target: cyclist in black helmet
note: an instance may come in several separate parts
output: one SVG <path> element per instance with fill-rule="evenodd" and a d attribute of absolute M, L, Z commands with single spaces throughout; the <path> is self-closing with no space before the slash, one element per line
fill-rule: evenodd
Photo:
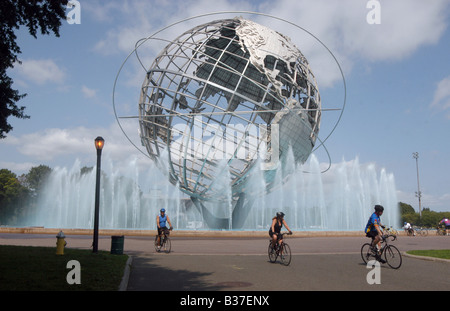
<path fill-rule="evenodd" d="M 292 232 L 284 219 L 284 215 L 286 215 L 282 212 L 277 212 L 276 217 L 273 218 L 271 226 L 269 230 L 269 235 L 272 239 L 273 247 L 275 248 L 276 244 L 282 242 L 281 238 L 281 234 L 280 234 L 282 226 L 284 225 L 291 235 L 293 233 Z"/>
<path fill-rule="evenodd" d="M 382 238 L 382 228 L 385 228 L 384 227 L 381 223 L 380 217 L 383 213 L 384 209 L 384 207 L 380 205 L 375 205 L 374 210 L 375 208 L 375 212 L 371 215 L 365 228 L 365 230 L 366 236 L 372 238 L 372 250 L 376 253 L 376 257 L 379 261 L 383 261 L 379 257 L 379 253 L 378 253 L 381 247 L 381 243 L 380 242 Z"/>

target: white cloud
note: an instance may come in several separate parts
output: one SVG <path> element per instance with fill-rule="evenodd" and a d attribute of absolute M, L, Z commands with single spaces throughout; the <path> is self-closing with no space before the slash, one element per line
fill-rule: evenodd
<path fill-rule="evenodd" d="M 86 98 L 94 98 L 96 95 L 97 91 L 95 89 L 91 89 L 84 85 L 83 85 L 81 89 L 81 90 L 83 94 Z"/>
<path fill-rule="evenodd" d="M 16 68 L 21 78 L 30 81 L 39 85 L 43 85 L 47 83 L 63 83 L 66 76 L 64 69 L 60 68 L 53 60 L 49 59 L 36 60 L 30 59 L 22 60 L 22 64 L 16 64 L 15 68 Z"/>
<path fill-rule="evenodd" d="M 435 0 L 431 2 L 414 0 L 381 1 L 381 24 L 369 25 L 366 18 L 371 9 L 366 8 L 367 1 L 355 0 L 343 0 L 339 1 L 317 0 L 313 1 L 305 0 L 294 1 L 288 0 L 258 2 L 258 3 L 219 0 L 214 2 L 214 12 L 227 11 L 250 11 L 261 12 L 292 22 L 310 32 L 325 44 L 335 56 L 346 75 L 350 73 L 355 64 L 379 61 L 399 60 L 409 56 L 422 46 L 437 43 L 447 26 L 446 14 L 450 3 L 445 0 Z M 129 54 L 133 49 L 137 40 L 148 36 L 160 29 L 182 19 L 212 12 L 209 1 L 203 0 L 189 1 L 161 1 L 156 5 L 151 1 L 140 1 L 124 2 L 119 5 L 112 5 L 94 10 L 104 18 L 108 16 L 115 16 L 120 9 L 120 18 L 108 32 L 103 39 L 98 42 L 95 48 L 97 52 L 108 54 L 120 52 Z M 259 15 L 251 15 L 252 18 L 291 37 L 308 59 L 321 87 L 330 86 L 341 81 L 341 74 L 332 56 L 320 43 L 308 34 L 291 25 Z M 204 22 L 222 18 L 228 18 L 243 14 L 213 15 L 187 21 L 170 29 L 165 35 L 163 39 L 173 39 L 187 29 Z M 153 58 L 159 50 L 159 43 L 155 41 L 139 51 L 141 56 Z M 151 63 L 146 59 L 144 66 Z M 144 51 L 151 52 L 144 56 Z"/>
<path fill-rule="evenodd" d="M 433 100 L 430 106 L 430 107 L 435 108 L 437 108 L 441 110 L 450 110 L 450 76 L 449 76 L 440 81 L 437 85 L 437 87 L 435 91 Z"/>
<path fill-rule="evenodd" d="M 39 165 L 39 164 L 28 162 L 24 162 L 18 163 L 14 162 L 0 161 L 0 168 L 6 168 L 11 171 L 17 174 L 17 175 L 21 175 L 23 173 L 27 173 L 31 168 Z"/>
<path fill-rule="evenodd" d="M 42 161 L 48 161 L 62 155 L 81 153 L 85 153 L 87 150 L 88 141 L 87 137 L 88 129 L 81 127 L 77 128 L 71 129 L 59 129 L 55 128 L 51 129 L 46 129 L 42 131 L 24 135 L 17 139 L 20 144 L 17 149 L 21 153 Z"/>
<path fill-rule="evenodd" d="M 10 145 L 15 146 L 20 153 L 33 159 L 33 161 L 53 161 L 59 158 L 67 158 L 70 164 L 75 159 L 88 155 L 95 154 L 94 139 L 98 136 L 102 136 L 105 140 L 105 146 L 104 153 L 118 161 L 124 160 L 131 155 L 140 153 L 127 139 L 116 123 L 112 123 L 108 128 L 93 128 L 79 127 L 63 129 L 57 128 L 47 129 L 18 137 L 10 135 L 5 142 Z M 140 147 L 138 132 L 138 124 L 137 120 L 132 120 L 121 121 L 122 128 L 130 138 L 136 146 Z"/>
<path fill-rule="evenodd" d="M 436 44 L 443 34 L 448 25 L 446 16 L 450 2 L 443 0 L 428 2 L 418 0 L 381 1 L 381 24 L 368 24 L 366 18 L 370 10 L 366 8 L 367 1 L 355 0 L 330 1 L 324 0 L 309 1 L 305 0 L 294 1 L 283 0 L 275 2 L 267 2 L 261 8 L 271 14 L 285 19 L 296 24 L 310 32 L 324 43 L 333 52 L 347 75 L 356 64 L 368 65 L 377 61 L 393 61 L 403 59 L 409 56 L 419 48 L 425 45 Z M 329 58 L 325 50 L 313 40 L 307 40 L 308 36 L 291 30 L 288 34 L 292 38 L 298 38 L 301 43 L 297 45 L 310 59 L 311 65 L 327 84 L 331 82 L 336 82 L 340 79 L 339 75 L 334 74 L 330 76 L 331 63 L 323 65 L 323 60 Z"/>

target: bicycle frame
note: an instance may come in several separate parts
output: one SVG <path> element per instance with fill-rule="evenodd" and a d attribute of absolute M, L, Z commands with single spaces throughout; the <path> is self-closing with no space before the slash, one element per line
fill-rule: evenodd
<path fill-rule="evenodd" d="M 386 248 L 389 244 L 387 243 L 387 239 L 390 237 L 392 237 L 392 241 L 395 241 L 396 240 L 396 236 L 394 235 L 388 235 L 380 241 L 382 245 L 381 249 L 380 250 L 380 257 L 383 254 Z"/>

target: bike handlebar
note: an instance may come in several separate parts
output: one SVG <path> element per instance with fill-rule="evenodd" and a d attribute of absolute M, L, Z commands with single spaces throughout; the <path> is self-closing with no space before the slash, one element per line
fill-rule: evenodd
<path fill-rule="evenodd" d="M 382 238 L 383 242 L 387 242 L 385 241 L 390 237 L 392 237 L 392 241 L 395 241 L 397 237 L 396 235 L 388 234 L 387 235 L 383 235 Z"/>

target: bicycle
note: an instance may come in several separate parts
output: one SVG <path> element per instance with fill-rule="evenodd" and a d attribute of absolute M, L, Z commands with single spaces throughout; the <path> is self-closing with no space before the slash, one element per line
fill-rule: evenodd
<path fill-rule="evenodd" d="M 415 229 L 413 228 L 407 228 L 409 229 L 405 229 L 405 230 L 407 234 L 407 236 L 415 236 Z"/>
<path fill-rule="evenodd" d="M 392 241 L 396 240 L 396 236 L 392 235 L 386 235 L 382 237 L 382 244 L 385 244 L 381 248 L 378 255 L 377 250 L 372 249 L 372 243 L 365 243 L 361 248 L 361 257 L 366 265 L 370 260 L 374 259 L 380 261 L 383 254 L 386 262 L 391 268 L 396 269 L 400 268 L 402 261 L 402 256 L 398 248 L 393 245 L 388 244 L 388 238 L 391 237 L 393 238 Z"/>
<path fill-rule="evenodd" d="M 419 227 L 421 228 L 416 228 L 416 233 L 417 231 L 420 235 L 424 236 L 428 236 L 428 230 L 425 228 Z"/>
<path fill-rule="evenodd" d="M 167 230 L 163 230 L 163 231 L 160 237 L 160 243 L 158 243 L 158 239 L 159 235 L 157 234 L 155 237 L 154 245 L 156 252 L 161 252 L 162 250 L 167 253 L 170 253 L 171 249 L 171 241 L 169 237 L 170 231 L 173 229 L 169 229 Z"/>
<path fill-rule="evenodd" d="M 281 263 L 286 266 L 290 265 L 291 259 L 291 251 L 290 246 L 286 243 L 284 241 L 284 236 L 286 235 L 290 235 L 291 233 L 286 232 L 279 235 L 279 236 L 282 241 L 280 245 L 277 240 L 277 242 L 274 249 L 273 245 L 272 240 L 271 238 L 269 241 L 268 253 L 270 262 L 272 263 L 276 262 L 277 257 L 280 257 Z"/>
<path fill-rule="evenodd" d="M 446 231 L 445 228 L 438 226 L 436 228 L 436 235 L 446 235 Z"/>

